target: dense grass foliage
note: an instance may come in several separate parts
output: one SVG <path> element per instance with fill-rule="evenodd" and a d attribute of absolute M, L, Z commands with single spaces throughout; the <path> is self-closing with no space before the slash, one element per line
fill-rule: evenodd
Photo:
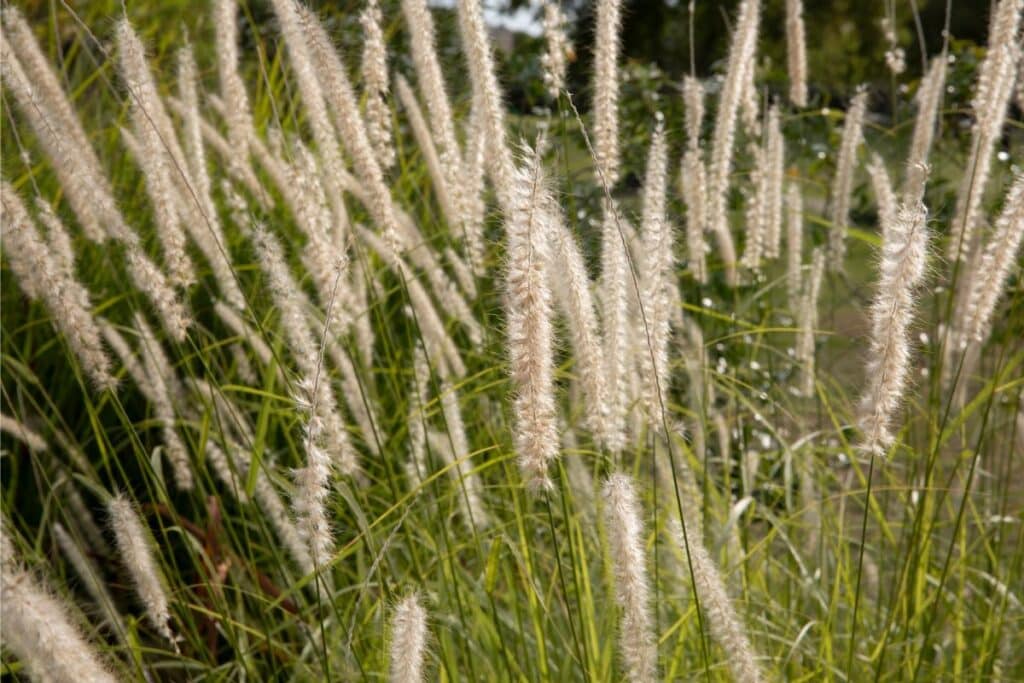
<path fill-rule="evenodd" d="M 851 681 L 1024 680 L 1024 290 L 1020 252 L 1024 205 L 1021 0 L 996 2 L 988 49 L 947 39 L 922 79 L 900 71 L 894 34 L 887 92 L 827 82 L 794 51 L 788 68 L 758 58 L 758 35 L 785 32 L 797 51 L 801 3 L 743 1 L 730 21 L 731 50 L 705 81 L 619 60 L 620 0 L 595 2 L 595 46 L 569 45 L 558 12 L 547 13 L 549 51 L 494 58 L 476 0 L 461 0 L 439 30 L 422 0 L 353 4 L 349 12 L 319 17 L 294 0 L 254 3 L 217 0 L 144 8 L 3 8 L 3 234 L 0 459 L 3 673 L 15 680 L 516 680 L 846 680 Z M 564 69 L 574 50 L 593 50 L 596 75 L 587 93 L 567 92 Z M 544 99 L 546 108 L 510 114 L 501 87 Z M 503 63 L 539 80 L 510 84 Z M 828 40 L 808 22 L 806 43 Z"/>

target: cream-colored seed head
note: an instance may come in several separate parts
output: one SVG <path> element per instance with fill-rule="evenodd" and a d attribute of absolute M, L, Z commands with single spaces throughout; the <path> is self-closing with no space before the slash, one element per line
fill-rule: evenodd
<path fill-rule="evenodd" d="M 413 594 L 399 602 L 394 608 L 391 619 L 390 673 L 389 680 L 393 683 L 418 683 L 424 680 L 424 662 L 428 637 L 427 616 L 418 596 Z"/>
<path fill-rule="evenodd" d="M 787 276 L 787 291 L 790 311 L 796 313 L 800 308 L 801 274 L 801 266 L 803 258 L 803 198 L 798 181 L 792 181 L 788 184 L 786 196 L 786 236 Z"/>
<path fill-rule="evenodd" d="M 977 87 L 971 104 L 975 119 L 972 134 L 971 153 L 963 167 L 969 171 L 963 173 L 947 249 L 947 256 L 952 263 L 965 258 L 976 248 L 975 232 L 983 222 L 981 207 L 992 166 L 994 148 L 1002 135 L 1015 78 L 1022 51 L 1019 30 L 1024 0 L 1000 0 L 993 11 L 986 55 L 980 67 Z"/>
<path fill-rule="evenodd" d="M 737 118 L 749 80 L 756 49 L 756 42 L 760 20 L 761 4 L 759 0 L 745 0 L 741 3 L 730 48 L 726 77 L 721 90 L 713 135 L 708 175 L 708 205 L 707 214 L 708 228 L 716 237 L 720 254 L 726 269 L 726 277 L 729 284 L 734 287 L 738 282 L 735 248 L 728 223 L 727 210 L 727 198 L 733 158 Z"/>
<path fill-rule="evenodd" d="M 593 84 L 595 93 L 593 103 L 594 121 L 593 126 L 595 162 L 599 170 L 600 182 L 613 185 L 618 181 L 620 160 L 619 137 L 619 81 L 618 62 L 620 50 L 622 0 L 598 0 L 596 8 L 595 44 Z"/>
<path fill-rule="evenodd" d="M 631 368 L 627 361 L 629 297 L 629 255 L 620 226 L 624 229 L 624 220 L 620 218 L 617 207 L 607 198 L 602 205 L 603 214 L 600 288 L 604 367 L 604 384 L 608 407 L 608 423 L 606 445 L 612 452 L 619 453 L 626 445 L 626 415 L 628 396 L 628 376 Z"/>
<path fill-rule="evenodd" d="M 642 328 L 639 335 L 642 341 L 639 358 L 644 385 L 643 394 L 651 424 L 660 426 L 661 408 L 667 397 L 670 380 L 668 348 L 671 334 L 670 323 L 673 309 L 678 305 L 679 298 L 675 275 L 675 234 L 666 212 L 668 181 L 668 152 L 664 126 L 659 118 L 649 149 L 643 192 L 641 235 L 644 266 L 639 276 L 646 332 Z"/>
<path fill-rule="evenodd" d="M 110 526 L 114 533 L 120 558 L 132 579 L 137 596 L 146 610 L 146 617 L 157 632 L 177 649 L 176 638 L 171 629 L 170 620 L 169 600 L 162 577 L 158 569 L 149 532 L 144 526 L 131 501 L 121 493 L 109 500 Z"/>
<path fill-rule="evenodd" d="M 726 663 L 735 681 L 739 683 L 758 683 L 764 679 L 756 660 L 753 648 L 741 619 L 728 595 L 722 576 L 704 545 L 688 537 L 685 544 L 679 524 L 675 524 L 675 540 L 679 549 L 688 556 L 701 609 L 705 615 L 705 623 L 711 634 L 727 654 Z M 692 520 L 687 520 L 687 531 L 691 528 Z"/>
<path fill-rule="evenodd" d="M 802 0 L 786 0 L 786 44 L 788 73 L 790 82 L 789 99 L 797 107 L 806 107 L 808 98 L 807 85 L 807 66 L 805 30 L 803 16 L 803 5 Z"/>
<path fill-rule="evenodd" d="M 4 519 L 0 524 L 0 594 L 4 595 L 0 603 L 0 633 L 5 649 L 14 655 L 33 679 L 58 683 L 113 683 L 117 679 L 112 675 L 96 650 L 85 638 L 71 616 L 71 608 L 38 581 L 33 574 L 22 566 L 7 528 L 7 523 Z"/>
<path fill-rule="evenodd" d="M 830 271 L 842 271 L 846 252 L 846 240 L 849 217 L 849 210 L 857 161 L 857 153 L 863 138 L 863 128 L 867 104 L 867 89 L 861 88 L 852 100 L 846 114 L 831 192 L 831 215 L 832 224 L 829 234 L 829 257 Z"/>
<path fill-rule="evenodd" d="M 897 412 L 904 395 L 910 372 L 911 351 L 910 328 L 914 316 L 916 291 L 925 277 L 929 232 L 926 224 L 927 212 L 923 205 L 911 206 L 900 205 L 893 223 L 887 230 L 882 252 L 877 293 L 871 308 L 871 339 L 867 364 L 867 388 L 861 400 L 859 418 L 862 435 L 861 447 L 871 454 L 884 455 L 896 440 L 893 432 Z"/>
<path fill-rule="evenodd" d="M 550 260 L 551 219 L 545 210 L 545 195 L 549 192 L 536 155 L 528 151 L 525 166 L 517 170 L 511 211 L 506 215 L 507 257 L 505 276 L 506 328 L 510 373 L 514 390 L 515 442 L 519 465 L 524 481 L 531 490 L 545 490 L 552 486 L 547 467 L 558 456 L 553 353 L 552 297 L 545 271 Z"/>
<path fill-rule="evenodd" d="M 1018 174 L 1006 196 L 1003 208 L 995 222 L 995 230 L 980 256 L 979 262 L 967 284 L 969 293 L 963 308 L 964 313 L 956 328 L 961 334 L 955 346 L 964 347 L 971 342 L 983 343 L 990 334 L 996 306 L 1005 290 L 1008 279 L 1014 267 L 1016 256 L 1024 239 L 1024 174 Z"/>
<path fill-rule="evenodd" d="M 644 551 L 644 526 L 640 514 L 640 506 L 633 482 L 626 474 L 617 473 L 611 475 L 603 485 L 604 514 L 615 575 L 615 598 L 620 608 L 619 647 L 626 679 L 634 683 L 653 681 L 657 678 L 657 651 L 652 622 L 650 588 Z"/>
<path fill-rule="evenodd" d="M 553 99 L 557 99 L 560 93 L 565 87 L 565 82 L 568 65 L 568 58 L 573 49 L 566 31 L 567 18 L 557 2 L 553 0 L 548 0 L 544 5 L 543 25 L 546 42 L 546 48 L 541 60 L 543 71 L 543 80 L 549 95 Z"/>
<path fill-rule="evenodd" d="M 91 296 L 72 271 L 73 263 L 67 263 L 74 256 L 52 248 L 54 242 L 69 245 L 70 241 L 56 217 L 50 214 L 50 241 L 45 240 L 19 197 L 5 180 L 0 187 L 0 220 L 4 225 L 4 250 L 12 269 L 29 294 L 42 299 L 51 313 L 54 326 L 63 334 L 71 351 L 79 361 L 84 372 L 98 390 L 113 389 L 117 383 L 112 373 L 110 360 L 102 344 L 101 333 L 91 312 Z"/>
<path fill-rule="evenodd" d="M 516 183 L 516 167 L 511 148 L 508 144 L 502 95 L 495 69 L 494 59 L 479 0 L 457 0 L 460 33 L 472 84 L 474 116 L 480 118 L 476 125 L 481 133 L 482 152 L 486 168 L 497 196 L 498 204 L 507 219 L 514 210 L 516 200 L 513 188 Z M 467 164 L 473 160 L 467 157 Z"/>
<path fill-rule="evenodd" d="M 933 59 L 926 75 L 922 80 L 916 98 L 918 111 L 915 121 L 910 152 L 907 159 L 906 176 L 903 192 L 903 202 L 908 203 L 922 202 L 928 171 L 928 159 L 934 136 L 945 89 L 947 59 L 941 55 Z"/>
<path fill-rule="evenodd" d="M 366 128 L 369 141 L 383 170 L 394 166 L 396 156 L 391 129 L 391 114 L 387 99 L 390 90 L 387 63 L 387 50 L 381 25 L 383 17 L 377 0 L 369 0 L 360 15 L 359 19 L 363 34 L 363 48 L 361 66 L 363 91 L 366 98 Z"/>
<path fill-rule="evenodd" d="M 129 143 L 130 148 L 135 147 L 134 155 L 143 171 L 157 229 L 171 281 L 178 286 L 187 287 L 196 281 L 195 267 L 186 249 L 186 233 L 181 217 L 181 197 L 176 186 L 186 168 L 185 156 L 178 146 L 176 134 L 163 105 L 147 63 L 142 42 L 126 18 L 117 24 L 117 35 L 120 71 L 127 90 L 127 96 L 132 116 L 135 144 Z"/>

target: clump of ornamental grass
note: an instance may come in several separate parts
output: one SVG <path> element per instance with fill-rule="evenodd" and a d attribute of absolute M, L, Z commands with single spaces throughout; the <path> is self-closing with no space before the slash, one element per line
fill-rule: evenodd
<path fill-rule="evenodd" d="M 685 119 L 635 118 L 637 100 L 670 111 L 663 88 L 630 102 L 619 34 L 632 9 L 610 0 L 595 4 L 593 62 L 583 115 L 564 85 L 572 50 L 562 3 L 545 2 L 545 54 L 531 55 L 553 108 L 576 119 L 513 109 L 520 86 L 497 53 L 479 0 L 456 2 L 458 35 L 448 35 L 425 0 L 365 1 L 349 23 L 294 0 L 273 0 L 271 23 L 232 0 L 215 0 L 211 31 L 187 29 L 194 43 L 127 20 L 90 26 L 89 8 L 68 27 L 59 6 L 35 27 L 14 8 L 3 9 L 0 68 L 5 102 L 3 216 L 3 514 L 18 526 L 21 554 L 3 536 L 3 660 L 8 673 L 44 680 L 178 677 L 425 680 L 429 663 L 443 679 L 589 679 L 954 677 L 1011 678 L 1020 667 L 1006 643 L 1018 610 L 1012 455 L 1020 449 L 1015 269 L 1024 221 L 1020 173 L 998 173 L 996 143 L 1017 144 L 1005 121 L 1019 59 L 1020 0 L 994 3 L 992 30 L 971 109 L 972 147 L 957 150 L 957 94 L 944 84 L 956 43 L 927 65 L 913 107 L 894 68 L 893 119 L 880 109 L 866 127 L 868 90 L 852 93 L 839 144 L 824 148 L 809 92 L 842 92 L 840 83 L 808 83 L 807 38 L 819 17 L 792 0 L 772 13 L 753 0 L 738 3 L 722 80 L 696 78 L 716 69 L 697 53 L 681 87 Z M 959 275 L 922 297 L 931 234 L 949 233 Z M 763 32 L 786 32 L 789 83 L 761 82 L 757 42 Z M 881 240 L 880 273 L 873 288 L 859 261 L 865 245 Z M 873 460 L 866 480 L 857 452 L 909 454 L 906 465 Z M 890 10 L 884 28 L 895 67 L 900 26 Z M 112 525 L 106 536 L 91 520 L 106 505 Z M 516 154 L 518 138 L 538 131 L 536 148 Z M 854 354 L 866 316 L 865 369 Z M 733 235 L 745 234 L 741 282 Z M 962 378 L 953 400 L 943 396 L 953 370 Z M 832 178 L 808 149 L 836 161 Z M 938 220 L 925 221 L 925 183 Z M 869 189 L 857 171 L 862 142 Z M 704 140 L 704 106 L 715 118 Z"/>

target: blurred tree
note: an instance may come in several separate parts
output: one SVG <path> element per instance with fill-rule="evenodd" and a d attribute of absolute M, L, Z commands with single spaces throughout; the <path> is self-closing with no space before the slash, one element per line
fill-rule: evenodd
<path fill-rule="evenodd" d="M 622 47 L 625 58 L 656 65 L 672 79 L 692 70 L 700 77 L 722 72 L 727 55 L 731 26 L 739 0 L 625 0 Z M 843 98 L 859 83 L 868 83 L 886 89 L 891 81 L 884 57 L 889 45 L 882 31 L 889 7 L 889 0 L 804 0 L 811 88 L 821 94 L 820 101 Z M 988 3 L 947 0 L 892 0 L 897 39 L 907 56 L 907 79 L 921 74 L 921 54 L 914 12 L 916 5 L 928 56 L 940 52 L 948 2 L 951 6 L 950 27 L 954 38 L 983 44 L 987 33 Z M 760 77 L 770 85 L 777 81 L 780 88 L 784 86 L 786 55 L 783 2 L 765 3 L 759 43 Z M 591 0 L 563 0 L 563 5 L 576 19 L 572 31 L 579 58 L 571 69 L 570 87 L 576 91 L 586 91 L 590 70 L 595 3 Z M 527 4 L 529 0 L 510 0 L 509 9 Z"/>

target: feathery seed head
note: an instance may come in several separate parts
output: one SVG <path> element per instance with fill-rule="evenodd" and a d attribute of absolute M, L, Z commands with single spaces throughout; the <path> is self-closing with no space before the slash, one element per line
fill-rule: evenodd
<path fill-rule="evenodd" d="M 846 250 L 846 238 L 848 226 L 850 202 L 853 188 L 854 175 L 857 163 L 857 151 L 863 138 L 863 126 L 866 112 L 868 91 L 862 86 L 852 100 L 846 114 L 831 195 L 831 216 L 832 224 L 829 235 L 830 269 L 834 271 L 842 271 Z"/>
<path fill-rule="evenodd" d="M 114 533 L 119 554 L 132 579 L 138 597 L 146 610 L 146 616 L 156 631 L 177 649 L 177 640 L 170 627 L 169 601 L 162 578 L 157 567 L 149 534 L 130 500 L 123 494 L 117 494 L 108 503 L 111 529 Z"/>
<path fill-rule="evenodd" d="M 593 123 L 594 145 L 600 182 L 613 185 L 618 181 L 620 160 L 618 107 L 619 91 L 618 63 L 620 48 L 621 16 L 621 0 L 598 0 L 596 10 L 596 26 L 595 31 Z"/>
<path fill-rule="evenodd" d="M 506 326 L 511 379 L 516 394 L 513 407 L 517 425 L 515 443 L 523 479 L 531 489 L 546 489 L 552 486 L 547 467 L 558 455 L 554 388 L 552 310 L 551 293 L 545 271 L 550 260 L 549 251 L 552 236 L 551 219 L 546 209 L 548 189 L 537 156 L 527 149 L 524 166 L 515 170 L 515 182 L 510 193 L 510 211 L 506 214 L 507 254 L 505 278 Z"/>
<path fill-rule="evenodd" d="M 881 257 L 878 288 L 871 310 L 871 338 L 867 368 L 867 388 L 860 403 L 860 423 L 862 434 L 862 448 L 869 453 L 884 455 L 894 441 L 893 426 L 909 377 L 911 353 L 910 327 L 914 314 L 915 294 L 925 275 L 929 234 L 926 222 L 927 212 L 922 204 L 914 206 L 901 205 L 892 224 L 887 230 Z"/>
<path fill-rule="evenodd" d="M 573 54 L 573 48 L 566 31 L 566 17 L 556 0 L 547 0 L 544 5 L 543 25 L 546 42 L 546 49 L 541 59 L 543 71 L 543 80 L 549 95 L 553 99 L 557 99 L 560 93 L 565 87 L 565 81 L 569 59 Z"/>
<path fill-rule="evenodd" d="M 803 16 L 803 5 L 802 0 L 786 0 L 786 42 L 788 73 L 790 81 L 789 98 L 794 105 L 801 108 L 807 106 L 807 66 L 805 30 Z"/>
<path fill-rule="evenodd" d="M 412 594 L 399 602 L 394 608 L 391 619 L 390 678 L 391 683 L 417 683 L 424 680 L 424 663 L 428 633 L 426 612 L 420 603 L 418 595 Z"/>
<path fill-rule="evenodd" d="M 657 675 L 657 650 L 651 620 L 650 588 L 648 579 L 643 537 L 644 531 L 638 498 L 631 477 L 615 472 L 606 481 L 602 490 L 605 507 L 604 513 L 615 572 L 615 596 L 620 608 L 619 646 L 626 677 L 636 683 L 655 680 Z"/>

